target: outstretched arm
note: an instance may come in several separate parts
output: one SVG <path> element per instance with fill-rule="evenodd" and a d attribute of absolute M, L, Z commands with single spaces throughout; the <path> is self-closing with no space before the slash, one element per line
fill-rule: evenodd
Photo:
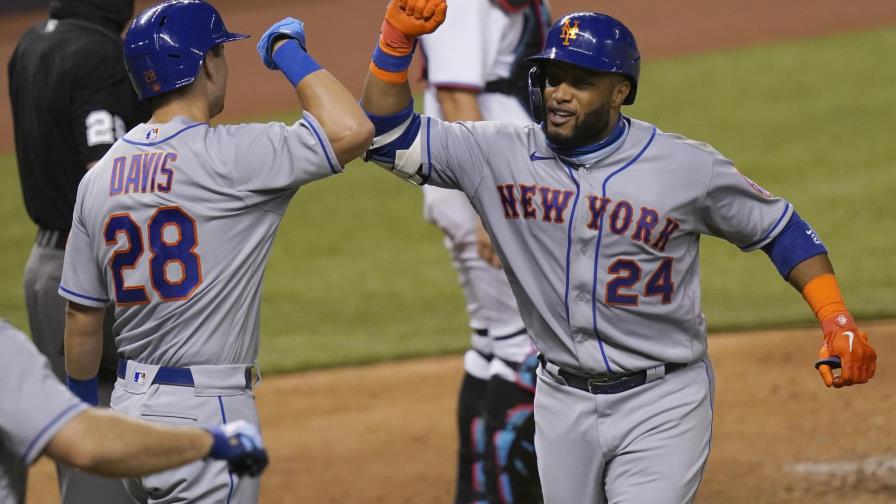
<path fill-rule="evenodd" d="M 432 32 L 444 21 L 447 10 L 446 0 L 391 0 L 387 7 L 386 16 L 381 28 L 381 35 L 373 56 L 365 82 L 361 104 L 375 128 L 375 136 L 365 156 L 365 160 L 372 160 L 396 175 L 415 184 L 423 185 L 428 178 L 421 171 L 421 159 L 420 118 L 413 110 L 413 102 L 407 79 L 407 70 L 412 58 L 417 36 Z"/>
<path fill-rule="evenodd" d="M 46 446 L 45 453 L 55 460 L 89 472 L 109 477 L 128 477 L 149 474 L 176 467 L 208 456 L 214 458 L 228 461 L 233 472 L 255 476 L 261 473 L 267 464 L 267 455 L 256 427 L 244 421 L 238 421 L 207 429 L 195 427 L 180 427 L 161 425 L 127 417 L 108 410 L 89 408 L 73 418 L 56 433 Z"/>
<path fill-rule="evenodd" d="M 257 47 L 264 64 L 270 68 L 281 70 L 293 86 L 302 107 L 313 115 L 321 125 L 341 166 L 359 156 L 367 149 L 373 136 L 373 127 L 354 97 L 333 75 L 319 66 L 306 51 L 304 27 L 300 19 L 286 18 L 272 25 L 262 36 Z"/>
<path fill-rule="evenodd" d="M 795 213 L 789 224 L 773 241 L 763 248 L 784 276 L 804 297 L 821 325 L 825 341 L 819 352 L 819 360 L 816 366 L 826 386 L 838 388 L 865 383 L 874 376 L 876 369 L 876 354 L 865 333 L 859 330 L 855 321 L 845 305 L 830 261 L 825 248 L 815 232 Z M 836 368 L 838 359 L 842 374 L 834 376 L 832 367 Z"/>
<path fill-rule="evenodd" d="M 122 416 L 109 410 L 87 409 L 62 427 L 48 444 L 45 453 L 55 460 L 91 472 L 110 477 L 127 477 L 156 472 L 200 459 L 210 451 L 213 440 L 211 434 L 199 428 L 177 428 L 151 424 Z"/>

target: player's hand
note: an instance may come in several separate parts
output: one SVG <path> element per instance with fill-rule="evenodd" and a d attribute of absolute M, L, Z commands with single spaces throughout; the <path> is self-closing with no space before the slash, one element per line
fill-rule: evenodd
<path fill-rule="evenodd" d="M 446 0 L 391 0 L 387 7 L 385 20 L 409 39 L 434 32 L 445 20 L 447 9 Z"/>
<path fill-rule="evenodd" d="M 477 222 L 477 234 L 476 238 L 478 255 L 489 264 L 494 267 L 500 269 L 502 268 L 502 263 L 487 233 L 481 223 L 482 222 Z"/>
<path fill-rule="evenodd" d="M 831 330 L 825 334 L 825 343 L 819 351 L 819 361 L 816 366 L 826 386 L 838 388 L 865 383 L 874 376 L 876 368 L 876 352 L 870 344 L 866 334 L 853 325 L 849 325 Z M 835 358 L 839 358 L 841 372 L 836 377 L 833 372 L 834 366 L 822 362 L 836 362 Z"/>
<path fill-rule="evenodd" d="M 263 62 L 269 69 L 278 70 L 277 66 L 273 59 L 274 48 L 287 39 L 296 39 L 303 50 L 306 50 L 304 26 L 302 21 L 291 17 L 287 17 L 282 20 L 275 23 L 262 35 L 257 45 L 257 50 Z"/>
<path fill-rule="evenodd" d="M 215 459 L 226 460 L 231 472 L 241 475 L 258 476 L 265 468 L 268 463 L 268 456 L 263 444 L 259 431 L 253 424 L 242 420 L 239 420 L 211 428 L 206 429 L 213 437 L 214 441 L 208 456 Z"/>

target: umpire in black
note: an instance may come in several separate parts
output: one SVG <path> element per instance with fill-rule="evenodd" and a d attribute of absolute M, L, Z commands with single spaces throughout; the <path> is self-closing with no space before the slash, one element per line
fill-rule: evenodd
<path fill-rule="evenodd" d="M 57 294 L 63 265 L 64 249 L 71 223 L 77 188 L 82 176 L 126 131 L 149 118 L 151 112 L 137 98 L 124 67 L 120 34 L 134 13 L 133 0 L 50 0 L 49 19 L 31 27 L 21 38 L 9 62 L 8 71 L 17 160 L 25 205 L 30 217 L 38 227 L 37 237 L 25 268 L 24 289 L 31 333 L 35 344 L 49 360 L 56 375 L 65 381 L 63 342 L 65 322 L 65 300 Z M 63 504 L 132 503 L 119 480 L 100 478 L 57 464 L 61 496 Z M 103 362 L 100 373 L 100 405 L 108 406 L 115 375 L 116 355 L 111 331 L 112 315 L 107 311 Z"/>

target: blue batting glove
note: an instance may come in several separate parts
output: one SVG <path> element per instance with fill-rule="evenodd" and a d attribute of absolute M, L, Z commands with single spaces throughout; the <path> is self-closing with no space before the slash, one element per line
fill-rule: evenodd
<path fill-rule="evenodd" d="M 302 21 L 291 17 L 287 17 L 271 26 L 261 37 L 257 45 L 257 50 L 265 66 L 273 70 L 279 69 L 273 58 L 273 47 L 275 42 L 281 38 L 291 38 L 297 40 L 302 50 L 306 51 L 304 26 Z"/>
<path fill-rule="evenodd" d="M 243 420 L 239 420 L 214 427 L 205 429 L 213 436 L 214 441 L 208 456 L 212 458 L 227 461 L 230 471 L 240 475 L 259 476 L 268 463 L 268 456 L 263 444 L 260 434 L 256 426 Z"/>

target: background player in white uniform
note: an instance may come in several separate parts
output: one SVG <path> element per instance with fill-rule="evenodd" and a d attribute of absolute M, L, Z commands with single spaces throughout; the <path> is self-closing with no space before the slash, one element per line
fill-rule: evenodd
<path fill-rule="evenodd" d="M 424 217 L 443 231 L 445 246 L 449 251 L 466 299 L 471 331 L 471 348 L 464 356 L 465 373 L 458 400 L 458 424 L 459 440 L 456 503 L 478 502 L 484 499 L 490 502 L 526 502 L 540 499 L 533 452 L 519 460 L 511 460 L 506 453 L 514 444 L 532 442 L 532 430 L 517 441 L 518 429 L 531 419 L 531 408 L 533 392 L 518 375 L 522 364 L 535 349 L 526 331 L 500 263 L 492 264 L 487 260 L 495 257 L 491 244 L 466 196 L 460 191 L 424 185 Z M 437 32 L 421 37 L 421 45 L 426 56 L 426 78 L 429 85 L 424 96 L 425 114 L 449 121 L 491 120 L 527 124 L 531 119 L 523 101 L 527 95 L 524 77 L 529 69 L 525 59 L 541 50 L 549 23 L 547 8 L 537 0 L 524 0 L 512 5 L 491 0 L 451 1 L 452 14 Z M 515 413 L 514 424 L 507 423 Z"/>
<path fill-rule="evenodd" d="M 321 69 L 305 51 L 302 22 L 289 18 L 275 24 L 260 38 L 259 49 L 266 66 L 281 69 L 294 87 L 305 113 L 295 124 L 270 123 L 210 127 L 207 121 L 222 111 L 228 71 L 222 44 L 247 37 L 227 31 L 216 9 L 200 0 L 180 0 L 153 7 L 137 17 L 125 36 L 125 61 L 139 96 L 149 100 L 154 112 L 150 122 L 131 129 L 85 177 L 80 184 L 59 292 L 70 301 L 65 335 L 67 372 L 76 379 L 85 379 L 97 373 L 103 306 L 115 303 L 115 332 L 120 360 L 112 408 L 166 424 L 222 423 L 239 419 L 258 424 L 252 391 L 259 340 L 259 306 L 263 270 L 277 228 L 289 202 L 301 185 L 341 172 L 341 165 L 362 153 L 372 137 L 372 127 L 352 95 L 332 75 Z M 255 502 L 258 497 L 258 479 L 234 478 L 220 462 L 198 462 L 178 469 L 126 481 L 130 494 L 142 502 Z"/>
<path fill-rule="evenodd" d="M 801 292 L 820 322 L 825 337 L 817 367 L 826 386 L 840 387 L 865 383 L 875 374 L 876 354 L 846 309 L 823 243 L 786 200 L 773 196 L 739 173 L 732 162 L 710 147 L 621 114 L 621 106 L 635 102 L 641 61 L 633 35 L 621 22 L 603 14 L 575 13 L 555 22 L 530 74 L 532 110 L 544 123 L 524 126 L 488 122 L 448 123 L 407 113 L 410 88 L 388 82 L 389 74 L 372 68 L 361 101 L 380 131 L 369 156 L 411 181 L 461 189 L 470 197 L 499 254 L 528 328 L 542 355 L 535 401 L 536 443 L 544 501 L 553 504 L 610 503 L 683 503 L 694 499 L 711 443 L 713 373 L 708 359 L 705 322 L 700 306 L 698 250 L 701 233 L 723 238 L 746 251 L 762 248 L 785 279 Z M 388 39 L 413 48 L 413 38 L 436 28 L 444 11 L 444 0 L 421 0 L 387 8 L 387 21 L 398 18 Z M 835 366 L 843 366 L 839 377 L 831 372 Z"/>
<path fill-rule="evenodd" d="M 7 504 L 24 504 L 25 498 L 27 467 L 45 453 L 56 461 L 87 471 L 112 477 L 146 474 L 178 466 L 208 456 L 228 461 L 233 469 L 242 473 L 258 475 L 268 462 L 257 428 L 245 422 L 237 422 L 209 429 L 160 426 L 106 411 L 90 408 L 70 392 L 57 380 L 46 359 L 22 333 L 4 321 L 0 319 L 0 340 L 4 344 L 0 356 L 0 502 Z"/>

